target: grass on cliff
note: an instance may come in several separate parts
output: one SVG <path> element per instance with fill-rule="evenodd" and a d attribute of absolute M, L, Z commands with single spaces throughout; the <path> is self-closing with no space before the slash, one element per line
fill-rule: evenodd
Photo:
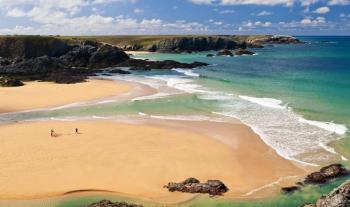
<path fill-rule="evenodd" d="M 83 40 L 89 40 L 107 43 L 110 44 L 122 47 L 122 46 L 133 45 L 146 46 L 154 44 L 162 40 L 175 38 L 190 37 L 212 37 L 217 38 L 219 37 L 224 38 L 228 38 L 240 42 L 246 41 L 250 39 L 261 38 L 269 36 L 267 35 L 118 35 L 114 36 L 60 36 L 59 38 L 70 43 L 76 43 Z"/>

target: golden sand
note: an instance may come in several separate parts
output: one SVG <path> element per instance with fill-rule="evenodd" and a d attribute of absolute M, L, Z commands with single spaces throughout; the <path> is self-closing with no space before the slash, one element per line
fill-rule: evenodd
<path fill-rule="evenodd" d="M 195 177 L 203 181 L 210 179 L 221 179 L 231 190 L 226 196 L 243 196 L 252 190 L 285 176 L 300 174 L 301 170 L 288 161 L 283 159 L 267 146 L 247 127 L 239 123 L 235 124 L 226 124 L 203 122 L 179 122 L 183 125 L 173 122 L 173 126 L 161 126 L 154 123 L 148 124 L 129 124 L 106 121 L 49 122 L 30 122 L 0 126 L 0 141 L 1 145 L 0 158 L 0 199 L 10 199 L 39 198 L 63 194 L 67 192 L 83 190 L 102 190 L 116 192 L 136 197 L 149 199 L 160 202 L 177 202 L 186 200 L 194 196 L 189 194 L 175 193 L 169 192 L 162 186 L 172 181 L 181 181 L 189 177 Z M 195 128 L 210 128 L 213 132 L 217 130 L 219 136 L 213 137 L 205 135 L 205 130 L 192 131 L 190 127 Z M 53 128 L 59 136 L 55 138 L 50 137 L 50 128 Z M 78 127 L 82 134 L 74 134 L 74 127 Z"/>
<path fill-rule="evenodd" d="M 24 87 L 8 87 L 10 88 L 0 87 L 0 113 L 19 111 L 33 109 L 50 107 L 61 106 L 75 102 L 91 100 L 112 96 L 127 92 L 132 88 L 127 84 L 120 82 L 105 80 L 88 80 L 87 82 L 72 84 L 59 84 L 44 82 L 26 82 Z"/>

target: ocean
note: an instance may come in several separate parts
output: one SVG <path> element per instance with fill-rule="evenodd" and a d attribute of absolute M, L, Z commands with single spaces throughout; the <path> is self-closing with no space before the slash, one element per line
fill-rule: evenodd
<path fill-rule="evenodd" d="M 90 105 L 83 104 L 71 107 L 65 107 L 54 110 L 35 111 L 24 113 L 9 114 L 0 116 L 0 121 L 14 121 L 36 119 L 61 119 L 66 120 L 84 118 L 102 119 L 120 116 L 148 116 L 152 118 L 182 120 L 214 120 L 232 118 L 238 119 L 252 128 L 263 140 L 267 144 L 277 151 L 279 155 L 304 165 L 315 166 L 320 166 L 338 161 L 350 167 L 350 107 L 350 37 L 301 36 L 297 38 L 307 43 L 299 45 L 268 45 L 262 49 L 251 49 L 257 54 L 252 56 L 228 57 L 207 57 L 206 54 L 215 54 L 214 51 L 187 54 L 150 54 L 136 55 L 135 58 L 144 58 L 158 60 L 173 60 L 185 62 L 199 61 L 209 63 L 210 66 L 192 70 L 176 69 L 170 70 L 140 71 L 130 75 L 105 76 L 105 78 L 138 82 L 158 89 L 158 94 L 138 98 L 131 101 L 113 101 Z M 339 180 L 334 183 L 318 187 L 309 187 L 302 192 L 291 195 L 283 195 L 272 198 L 250 201 L 233 201 L 227 200 L 217 201 L 201 197 L 183 205 L 190 206 L 277 206 L 295 207 L 307 202 L 314 202 L 317 197 L 329 191 L 344 180 Z M 88 198 L 70 198 L 56 205 L 67 207 L 78 201 L 89 200 Z"/>

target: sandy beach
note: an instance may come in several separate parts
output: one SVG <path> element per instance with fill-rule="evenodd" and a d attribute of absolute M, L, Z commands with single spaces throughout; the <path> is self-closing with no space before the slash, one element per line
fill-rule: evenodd
<path fill-rule="evenodd" d="M 148 124 L 130 124 L 107 121 L 78 121 L 76 122 L 30 122 L 0 126 L 0 140 L 2 147 L 0 154 L 0 199 L 11 199 L 40 198 L 64 194 L 71 191 L 88 190 L 101 190 L 115 192 L 159 202 L 177 202 L 189 199 L 194 195 L 167 192 L 162 186 L 171 181 L 181 181 L 189 177 L 195 177 L 203 181 L 210 179 L 221 179 L 231 190 L 225 196 L 232 197 L 240 197 L 254 189 L 275 181 L 281 177 L 304 174 L 302 170 L 280 157 L 268 147 L 247 127 L 240 123 L 226 124 L 206 122 L 171 122 L 166 126 L 154 121 Z M 199 126 L 203 128 L 210 127 L 222 131 L 216 138 L 205 135 L 205 131 L 190 131 Z M 60 135 L 56 138 L 50 137 L 51 127 Z M 79 128 L 82 134 L 73 134 L 75 127 Z"/>
<path fill-rule="evenodd" d="M 116 95 L 130 91 L 131 89 L 130 85 L 121 82 L 105 80 L 90 79 L 86 82 L 73 84 L 59 84 L 44 82 L 26 82 L 24 87 L 12 87 L 8 88 L 0 87 L 0 113 L 12 112 L 25 110 L 42 108 L 60 106 L 76 102 L 92 100 Z"/>

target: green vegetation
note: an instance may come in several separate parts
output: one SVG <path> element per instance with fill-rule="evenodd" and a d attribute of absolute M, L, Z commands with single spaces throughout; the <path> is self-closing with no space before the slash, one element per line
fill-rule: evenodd
<path fill-rule="evenodd" d="M 145 46 L 155 44 L 160 41 L 168 39 L 188 37 L 204 37 L 202 38 L 211 37 L 217 37 L 228 38 L 238 42 L 241 42 L 257 38 L 269 37 L 271 35 L 125 35 L 121 36 L 64 36 L 58 37 L 67 42 L 74 43 L 81 42 L 79 41 L 89 40 L 106 43 L 118 46 L 120 47 L 128 45 L 134 45 Z"/>

